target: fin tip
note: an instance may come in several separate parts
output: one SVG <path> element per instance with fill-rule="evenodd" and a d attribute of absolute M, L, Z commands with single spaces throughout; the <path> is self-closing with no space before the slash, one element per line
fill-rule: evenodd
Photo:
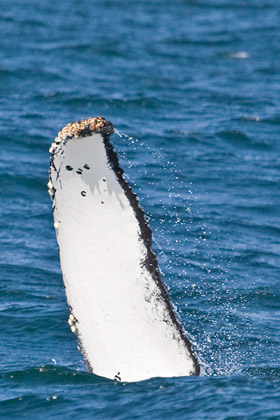
<path fill-rule="evenodd" d="M 94 133 L 100 133 L 103 135 L 111 136 L 114 132 L 114 128 L 112 123 L 103 117 L 89 117 L 91 118 L 81 120 L 81 121 L 72 122 L 68 124 L 58 133 L 57 137 L 63 140 L 70 138 L 77 137 L 84 137 L 92 135 Z"/>

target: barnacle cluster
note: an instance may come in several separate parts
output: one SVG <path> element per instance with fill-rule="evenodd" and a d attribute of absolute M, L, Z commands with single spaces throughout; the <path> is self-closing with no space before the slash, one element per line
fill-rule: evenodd
<path fill-rule="evenodd" d="M 68 124 L 58 133 L 58 137 L 63 140 L 69 138 L 82 136 L 83 137 L 89 135 L 94 132 L 101 132 L 105 134 L 111 135 L 114 130 L 112 123 L 108 121 L 102 117 L 89 117 L 91 118 L 80 120 L 82 121 L 73 122 Z"/>
<path fill-rule="evenodd" d="M 68 139 L 75 137 L 84 137 L 92 135 L 94 133 L 101 133 L 109 136 L 113 134 L 114 130 L 113 124 L 109 121 L 102 117 L 90 117 L 90 118 L 75 122 L 70 123 L 65 126 L 58 134 L 51 146 L 48 152 L 52 153 L 58 150 L 60 143 Z"/>

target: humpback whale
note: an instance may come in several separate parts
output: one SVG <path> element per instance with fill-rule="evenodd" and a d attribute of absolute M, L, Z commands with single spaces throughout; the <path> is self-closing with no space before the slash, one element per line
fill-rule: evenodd
<path fill-rule="evenodd" d="M 102 117 L 94 117 L 66 125 L 58 134 L 50 148 L 51 156 L 48 189 L 52 199 L 54 223 L 59 249 L 61 267 L 67 300 L 70 310 L 69 322 L 72 332 L 77 335 L 78 345 L 89 371 L 97 375 L 111 379 L 129 382 L 143 380 L 153 377 L 171 377 L 199 375 L 200 371 L 199 363 L 193 347 L 176 315 L 166 289 L 162 281 L 156 257 L 152 249 L 152 234 L 139 201 L 125 177 L 110 139 L 114 131 L 113 124 Z"/>

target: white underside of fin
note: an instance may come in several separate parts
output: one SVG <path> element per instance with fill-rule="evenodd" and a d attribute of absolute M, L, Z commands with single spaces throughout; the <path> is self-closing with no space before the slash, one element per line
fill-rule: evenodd
<path fill-rule="evenodd" d="M 94 134 L 87 137 L 73 138 L 62 142 L 53 156 L 53 166 L 51 166 L 51 182 L 55 192 L 53 201 L 54 209 L 54 221 L 60 253 L 61 265 L 68 303 L 73 317 L 71 330 L 77 334 L 84 356 L 94 374 L 109 378 L 119 378 L 123 381 L 136 381 L 154 377 L 186 376 L 194 373 L 194 360 L 178 329 L 172 320 L 159 287 L 143 263 L 147 255 L 146 247 L 141 237 L 141 230 L 133 209 L 108 160 L 102 135 Z"/>

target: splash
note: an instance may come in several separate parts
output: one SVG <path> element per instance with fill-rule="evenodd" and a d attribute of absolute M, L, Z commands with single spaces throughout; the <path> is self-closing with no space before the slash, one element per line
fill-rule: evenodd
<path fill-rule="evenodd" d="M 226 249 L 223 253 L 221 244 L 224 239 L 225 233 L 218 230 L 213 224 L 211 218 L 206 219 L 199 200 L 203 191 L 196 189 L 188 176 L 188 170 L 179 166 L 175 159 L 170 158 L 166 147 L 162 149 L 158 138 L 153 142 L 149 139 L 140 140 L 115 129 L 115 132 L 123 142 L 116 144 L 122 164 L 144 207 L 153 231 L 153 247 L 156 252 L 163 277 L 179 316 L 192 341 L 198 350 L 203 374 L 214 376 L 226 375 L 242 372 L 242 365 L 246 356 L 238 344 L 240 340 L 240 328 L 236 324 L 238 320 L 238 311 L 247 303 L 238 299 L 238 292 L 234 288 L 235 277 L 229 275 L 234 264 Z M 248 323 L 245 327 L 250 333 L 251 327 Z M 250 355 L 250 350 L 245 354 Z"/>

